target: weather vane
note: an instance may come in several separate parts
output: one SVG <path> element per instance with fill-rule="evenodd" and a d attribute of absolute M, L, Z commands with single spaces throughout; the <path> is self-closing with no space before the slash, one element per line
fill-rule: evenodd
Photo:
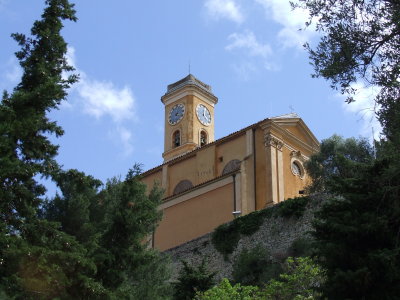
<path fill-rule="evenodd" d="M 290 105 L 289 108 L 292 114 L 294 111 L 294 109 L 292 105 Z"/>

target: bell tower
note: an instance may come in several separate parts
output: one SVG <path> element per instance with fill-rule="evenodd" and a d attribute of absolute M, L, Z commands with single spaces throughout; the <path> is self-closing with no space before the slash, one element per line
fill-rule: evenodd
<path fill-rule="evenodd" d="M 190 74 L 188 76 L 172 84 L 168 85 L 166 93 L 160 98 L 165 107 L 165 124 L 164 151 L 163 155 L 164 161 L 167 161 L 184 154 L 213 141 L 214 141 L 214 105 L 218 102 L 218 98 L 213 94 L 210 86 L 202 82 Z"/>

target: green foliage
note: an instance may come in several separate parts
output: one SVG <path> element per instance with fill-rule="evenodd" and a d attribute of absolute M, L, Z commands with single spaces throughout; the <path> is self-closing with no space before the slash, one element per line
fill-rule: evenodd
<path fill-rule="evenodd" d="M 258 231 L 264 220 L 272 215 L 272 211 L 268 209 L 257 211 L 256 211 L 244 216 L 237 218 L 232 223 L 236 223 L 240 234 L 247 235 L 251 235 Z"/>
<path fill-rule="evenodd" d="M 351 299 L 394 299 L 400 292 L 399 287 L 396 283 L 400 280 L 399 268 L 400 264 L 400 250 L 397 242 L 398 238 L 399 218 L 398 211 L 394 214 L 385 203 L 377 203 L 377 199 L 381 199 L 381 191 L 375 192 L 364 183 L 360 189 L 365 188 L 365 193 L 347 195 L 345 199 L 334 199 L 323 207 L 314 223 L 315 231 L 314 235 L 317 241 L 316 248 L 320 263 L 327 271 L 328 279 L 324 288 L 325 294 L 331 299 L 341 299 L 345 297 Z"/>
<path fill-rule="evenodd" d="M 61 76 L 63 72 L 73 70 L 68 65 L 65 58 L 67 46 L 60 34 L 62 26 L 62 20 L 75 20 L 75 12 L 72 5 L 66 0 L 46 1 L 47 5 L 41 20 L 34 23 L 31 32 L 33 37 L 27 37 L 22 34 L 12 34 L 13 38 L 17 41 L 21 49 L 16 55 L 23 70 L 22 80 L 11 94 L 4 92 L 0 107 L 0 200 L 0 222 L 7 224 L 6 231 L 19 231 L 22 222 L 34 218 L 46 189 L 35 180 L 35 176 L 49 176 L 59 167 L 54 159 L 58 146 L 52 144 L 48 137 L 53 134 L 60 136 L 64 132 L 55 122 L 51 122 L 46 115 L 48 111 L 57 107 L 66 96 L 66 89 L 76 81 L 76 76 L 72 75 L 65 79 Z"/>
<path fill-rule="evenodd" d="M 324 147 L 325 140 L 321 146 L 321 153 L 310 159 L 329 166 L 324 172 L 323 189 L 329 192 L 333 195 L 331 200 L 324 205 L 314 221 L 314 234 L 316 251 L 319 263 L 327 270 L 327 279 L 323 289 L 325 295 L 330 299 L 393 299 L 400 293 L 399 286 L 395 283 L 400 281 L 400 248 L 398 244 L 398 234 L 400 226 L 400 209 L 398 200 L 400 195 L 400 158 L 397 151 L 389 150 L 394 144 L 384 141 L 377 144 L 377 157 L 368 157 L 369 147 L 362 141 L 354 143 L 359 149 L 350 148 L 349 155 L 346 147 L 341 147 L 344 141 L 335 137 L 325 142 L 329 144 L 339 143 L 339 145 Z M 352 153 L 365 153 L 361 155 L 352 155 Z"/>
<path fill-rule="evenodd" d="M 376 158 L 372 155 L 365 142 L 359 141 L 355 143 L 356 156 L 352 156 L 352 150 L 335 137 L 321 145 L 321 154 L 311 159 L 309 167 L 317 189 L 325 190 L 333 194 L 332 200 L 326 204 L 318 215 L 314 225 L 317 251 L 320 263 L 327 269 L 327 280 L 323 288 L 324 294 L 330 299 L 396 299 L 400 293 L 400 247 L 399 243 L 400 213 L 400 86 L 400 47 L 400 6 L 399 1 L 373 0 L 369 1 L 358 1 L 354 0 L 342 1 L 299 0 L 299 6 L 308 9 L 322 37 L 318 46 L 314 49 L 307 45 L 315 71 L 315 76 L 321 76 L 331 81 L 333 87 L 348 95 L 347 102 L 352 102 L 355 92 L 354 83 L 361 82 L 374 86 L 378 91 L 375 101 L 376 112 L 383 129 L 384 138 L 376 143 Z"/>
<path fill-rule="evenodd" d="M 232 286 L 228 279 L 225 278 L 216 286 L 204 292 L 198 292 L 194 299 L 199 300 L 247 300 L 256 299 L 259 289 L 258 287 L 250 286 L 243 286 L 239 284 Z"/>
<path fill-rule="evenodd" d="M 238 242 L 240 238 L 240 233 L 238 229 L 237 223 L 226 223 L 228 224 L 223 224 L 217 227 L 212 234 L 212 242 L 216 250 L 223 254 L 226 261 L 228 259 L 228 255 L 232 253 L 236 247 Z"/>
<path fill-rule="evenodd" d="M 48 220 L 59 222 L 63 231 L 76 237 L 79 242 L 84 244 L 94 242 L 90 239 L 94 236 L 95 229 L 93 223 L 100 217 L 94 215 L 94 210 L 98 207 L 97 200 L 97 194 L 102 185 L 101 181 L 95 179 L 91 176 L 87 176 L 82 172 L 75 170 L 70 170 L 66 171 L 59 171 L 53 177 L 61 191 L 61 195 L 58 194 L 52 199 L 45 201 L 40 215 Z"/>
<path fill-rule="evenodd" d="M 280 264 L 271 260 L 269 252 L 260 244 L 255 247 L 249 250 L 245 249 L 240 253 L 236 259 L 233 264 L 233 270 L 232 275 L 234 283 L 239 283 L 243 285 L 263 286 L 266 283 L 272 278 L 277 278 L 282 271 Z"/>
<path fill-rule="evenodd" d="M 339 186 L 342 179 L 353 180 L 353 178 L 364 171 L 374 160 L 374 153 L 373 149 L 366 139 L 358 139 L 352 138 L 344 139 L 338 135 L 334 135 L 327 139 L 323 140 L 320 146 L 320 152 L 317 154 L 312 156 L 309 161 L 306 162 L 305 166 L 312 179 L 312 183 L 308 188 L 308 192 L 328 192 L 332 193 L 335 188 Z"/>
<path fill-rule="evenodd" d="M 180 272 L 178 280 L 174 285 L 174 300 L 191 300 L 195 296 L 196 292 L 200 292 L 205 291 L 211 288 L 214 284 L 214 279 L 215 273 L 208 272 L 205 261 L 203 260 L 201 264 L 197 268 L 189 265 L 186 261 L 182 261 L 183 267 Z"/>
<path fill-rule="evenodd" d="M 264 287 L 250 286 L 246 286 L 239 284 L 232 286 L 228 279 L 223 279 L 220 284 L 205 292 L 201 293 L 197 293 L 195 300 L 207 300 L 216 299 L 229 300 L 231 299 L 240 300 L 307 300 L 320 299 L 321 294 L 318 291 L 318 289 L 325 279 L 325 275 L 322 269 L 308 257 L 294 259 L 290 257 L 286 260 L 284 268 L 285 272 L 280 275 L 278 279 L 271 279 Z"/>
<path fill-rule="evenodd" d="M 96 268 L 93 278 L 102 284 L 109 297 L 137 299 L 143 298 L 146 293 L 150 295 L 155 299 L 168 298 L 169 293 L 168 283 L 169 273 L 167 263 L 155 252 L 147 250 L 147 246 L 144 242 L 155 229 L 155 224 L 159 221 L 161 216 L 157 209 L 161 198 L 161 190 L 156 187 L 146 197 L 146 187 L 140 180 L 140 167 L 136 164 L 129 172 L 124 181 L 114 178 L 108 181 L 105 187 L 99 191 L 100 182 L 75 170 L 59 173 L 57 177 L 62 194 L 56 196 L 54 200 L 47 203 L 43 210 L 43 217 L 60 223 L 62 228 L 84 245 L 88 252 L 87 256 L 95 264 Z M 152 287 L 150 283 L 156 284 L 157 288 Z M 76 221 L 80 221 L 79 226 L 75 226 Z M 156 273 L 150 280 L 149 275 Z M 144 281 L 146 277 L 148 281 Z"/>
<path fill-rule="evenodd" d="M 302 216 L 306 208 L 306 207 L 310 200 L 310 198 L 306 197 L 294 197 L 296 198 L 291 198 L 284 201 L 280 203 L 274 207 L 274 215 L 277 216 L 282 216 L 280 217 L 288 218 L 293 217 L 298 218 Z"/>
<path fill-rule="evenodd" d="M 142 261 L 140 265 L 135 270 L 135 276 L 129 281 L 125 281 L 119 291 L 116 295 L 116 299 L 152 299 L 156 300 L 167 299 L 172 299 L 173 289 L 169 281 L 171 273 L 170 259 L 164 255 L 162 255 L 155 251 L 150 251 L 146 257 L 146 260 Z"/>
<path fill-rule="evenodd" d="M 100 214 L 104 217 L 99 227 L 103 230 L 100 232 L 99 243 L 100 247 L 99 251 L 95 254 L 98 261 L 98 279 L 102 281 L 104 285 L 112 290 L 117 288 L 127 280 L 135 280 L 140 275 L 135 272 L 141 264 L 147 262 L 149 253 L 146 250 L 147 245 L 142 242 L 154 231 L 157 222 L 160 220 L 161 216 L 157 210 L 161 197 L 161 192 L 155 189 L 147 197 L 145 193 L 145 185 L 139 181 L 138 175 L 139 169 L 135 168 L 129 172 L 124 182 L 114 179 L 108 182 L 105 190 L 99 194 L 104 211 Z"/>
<path fill-rule="evenodd" d="M 68 87 L 77 80 L 75 75 L 64 78 L 62 73 L 74 70 L 67 64 L 65 57 L 67 45 L 60 34 L 63 20 L 76 20 L 74 8 L 67 0 L 48 0 L 42 18 L 34 23 L 31 31 L 32 37 L 28 37 L 22 34 L 12 34 L 22 49 L 16 55 L 23 70 L 21 82 L 16 86 L 11 94 L 4 92 L 0 107 L 0 255 L 1 260 L 0 277 L 0 289 L 11 298 L 22 299 L 45 299 L 81 295 L 85 297 L 103 295 L 102 287 L 90 277 L 95 273 L 95 265 L 86 257 L 87 251 L 73 237 L 59 230 L 59 224 L 38 219 L 38 212 L 46 189 L 36 181 L 36 176 L 52 176 L 59 168 L 54 158 L 57 153 L 58 146 L 52 144 L 49 139 L 50 135 L 60 136 L 63 132 L 56 122 L 49 121 L 47 112 L 57 107 L 66 97 Z"/>
<path fill-rule="evenodd" d="M 324 280 L 324 273 L 318 265 L 314 263 L 311 259 L 307 257 L 294 259 L 290 257 L 286 260 L 285 267 L 285 271 L 278 280 L 273 279 L 266 285 L 264 290 L 261 291 L 259 299 L 284 300 L 305 300 L 320 299 L 321 294 L 317 290 Z"/>
<path fill-rule="evenodd" d="M 288 255 L 294 257 L 305 257 L 312 256 L 315 252 L 313 246 L 313 241 L 311 238 L 307 237 L 301 237 L 293 241 L 288 250 Z"/>
<path fill-rule="evenodd" d="M 137 165 L 129 172 L 124 182 L 113 178 L 104 188 L 101 182 L 76 170 L 62 171 L 55 160 L 58 147 L 50 142 L 49 137 L 62 135 L 64 130 L 48 118 L 47 113 L 53 109 L 57 109 L 61 101 L 67 98 L 67 90 L 77 79 L 76 75 L 64 76 L 74 70 L 67 63 L 65 56 L 67 45 L 60 34 L 63 20 L 76 20 L 74 8 L 67 0 L 47 0 L 42 19 L 34 23 L 30 38 L 20 33 L 12 36 L 22 48 L 16 55 L 23 70 L 22 78 L 11 94 L 4 92 L 0 108 L 0 296 L 15 299 L 140 299 L 146 298 L 157 299 L 168 298 L 168 269 L 164 259 L 155 252 L 147 250 L 146 240 L 153 232 L 161 214 L 157 210 L 161 197 L 161 191 L 155 187 L 147 197 L 144 184 L 140 182 L 140 169 Z M 47 201 L 42 200 L 46 189 L 35 179 L 42 176 L 53 179 L 62 191 L 54 199 Z M 151 280 L 144 282 L 149 274 L 156 273 Z"/>
<path fill-rule="evenodd" d="M 212 234 L 212 242 L 215 248 L 222 254 L 223 254 L 225 259 L 228 259 L 228 255 L 234 251 L 240 238 L 241 234 L 246 235 L 251 235 L 258 231 L 264 220 L 273 216 L 278 217 L 290 218 L 291 217 L 301 217 L 305 210 L 306 206 L 311 199 L 307 197 L 297 197 L 295 198 L 288 199 L 272 207 L 250 213 L 250 214 L 236 218 L 231 223 L 223 224 L 216 228 Z"/>
<path fill-rule="evenodd" d="M 309 45 L 306 45 L 317 77 L 321 76 L 330 81 L 333 88 L 340 89 L 342 93 L 348 95 L 347 102 L 354 101 L 353 95 L 358 91 L 354 87 L 354 83 L 358 82 L 379 87 L 379 93 L 374 100 L 379 107 L 378 115 L 384 128 L 384 132 L 389 139 L 399 135 L 398 131 L 399 123 L 398 118 L 393 118 L 393 111 L 398 111 L 398 107 L 400 68 L 400 52 L 399 48 L 400 40 L 399 26 L 400 20 L 400 5 L 398 1 L 377 0 L 365 1 L 351 0 L 330 2 L 319 0 L 299 0 L 297 5 L 308 10 L 310 14 L 310 23 L 316 23 L 316 28 L 321 36 L 319 44 L 314 48 Z"/>

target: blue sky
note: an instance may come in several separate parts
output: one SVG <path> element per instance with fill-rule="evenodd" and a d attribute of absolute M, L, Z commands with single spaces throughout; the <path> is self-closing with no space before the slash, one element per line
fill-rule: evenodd
<path fill-rule="evenodd" d="M 70 91 L 68 101 L 63 103 L 59 110 L 51 113 L 51 118 L 57 120 L 65 131 L 65 135 L 55 141 L 60 147 L 58 159 L 65 169 L 76 168 L 102 180 L 119 175 L 125 176 L 127 171 L 135 162 L 142 163 L 145 170 L 162 163 L 164 111 L 160 98 L 166 91 L 167 85 L 187 76 L 190 67 L 191 73 L 204 82 L 211 85 L 214 93 L 220 99 L 215 109 L 215 135 L 216 139 L 266 118 L 294 111 L 300 115 L 319 140 L 327 138 L 336 133 L 345 137 L 356 136 L 371 137 L 373 126 L 376 135 L 380 128 L 373 119 L 372 105 L 370 99 L 375 93 L 371 88 L 360 89 L 356 97 L 358 101 L 351 105 L 344 104 L 344 98 L 330 88 L 329 83 L 321 79 L 312 79 L 310 75 L 313 71 L 302 44 L 307 41 L 314 45 L 318 40 L 318 35 L 311 30 L 302 30 L 308 12 L 302 11 L 291 12 L 288 0 L 153 0 L 141 1 L 121 0 L 117 1 L 93 0 L 76 1 L 78 23 L 66 22 L 62 33 L 69 46 L 69 58 L 82 79 Z M 9 37 L 13 32 L 28 33 L 34 20 L 39 19 L 45 2 L 38 0 L 0 0 L 0 90 L 11 90 L 18 83 L 21 73 L 13 53 L 18 50 L 16 43 Z"/>

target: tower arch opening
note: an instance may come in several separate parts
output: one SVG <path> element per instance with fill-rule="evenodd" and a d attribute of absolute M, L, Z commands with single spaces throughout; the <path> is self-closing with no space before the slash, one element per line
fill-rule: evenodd
<path fill-rule="evenodd" d="M 201 147 L 207 144 L 208 142 L 208 135 L 207 133 L 204 129 L 200 131 L 200 145 Z"/>
<path fill-rule="evenodd" d="M 180 130 L 176 130 L 176 132 L 175 130 L 172 136 L 172 142 L 173 148 L 179 147 L 181 144 L 181 134 Z"/>

